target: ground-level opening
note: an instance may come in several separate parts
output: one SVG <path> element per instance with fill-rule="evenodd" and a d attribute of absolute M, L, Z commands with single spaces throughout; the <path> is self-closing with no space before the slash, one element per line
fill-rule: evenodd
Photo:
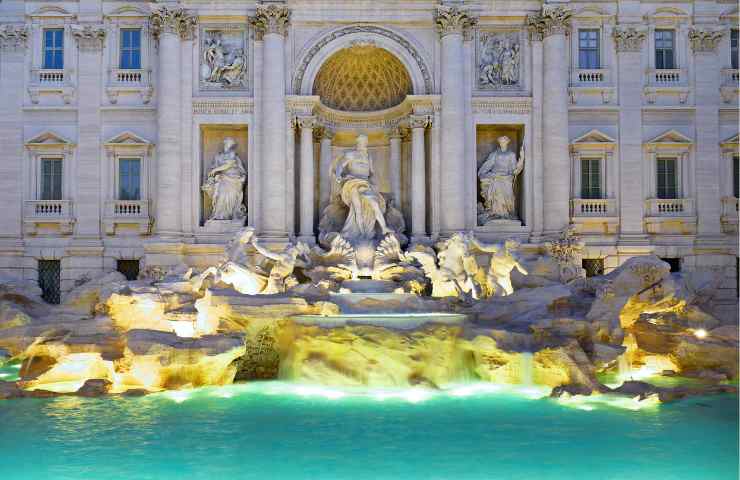
<path fill-rule="evenodd" d="M 53 304 L 59 304 L 60 300 L 61 268 L 59 260 L 38 260 L 38 284 L 42 291 L 42 298 L 47 302 Z"/>
<path fill-rule="evenodd" d="M 140 272 L 140 261 L 137 259 L 132 260 L 117 260 L 117 271 L 121 273 L 125 276 L 128 281 L 132 281 L 137 280 Z"/>
<path fill-rule="evenodd" d="M 664 258 L 660 258 L 662 260 L 670 265 L 670 272 L 674 273 L 675 272 L 680 272 L 681 270 L 681 259 L 677 257 L 668 257 Z"/>
<path fill-rule="evenodd" d="M 582 259 L 582 267 L 586 272 L 586 277 L 592 277 L 602 275 L 604 274 L 604 259 L 600 258 L 593 259 Z"/>

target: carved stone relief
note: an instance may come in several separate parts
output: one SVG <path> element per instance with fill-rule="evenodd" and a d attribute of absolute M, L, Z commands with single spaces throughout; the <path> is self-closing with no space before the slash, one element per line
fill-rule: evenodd
<path fill-rule="evenodd" d="M 200 83 L 201 89 L 244 89 L 247 85 L 247 57 L 246 29 L 238 27 L 215 27 L 213 28 L 205 28 L 202 36 L 200 58 Z"/>
<path fill-rule="evenodd" d="M 28 28 L 24 25 L 12 25 L 8 24 L 0 27 L 0 50 L 5 50 L 22 49 L 26 47 L 28 36 Z"/>
<path fill-rule="evenodd" d="M 502 32 L 480 31 L 477 45 L 476 60 L 478 71 L 478 88 L 482 90 L 499 90 L 516 88 L 520 87 L 521 67 L 521 46 L 519 32 Z"/>
<path fill-rule="evenodd" d="M 104 40 L 106 35 L 106 31 L 104 25 L 73 25 L 71 28 L 72 35 L 78 42 L 79 48 L 82 50 L 98 50 L 102 49 Z"/>

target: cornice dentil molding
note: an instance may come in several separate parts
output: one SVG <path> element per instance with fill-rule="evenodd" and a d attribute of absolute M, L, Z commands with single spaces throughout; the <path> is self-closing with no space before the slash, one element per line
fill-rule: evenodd
<path fill-rule="evenodd" d="M 17 25 L 7 24 L 0 27 L 0 50 L 4 50 L 21 49 L 25 48 L 28 40 L 28 28 L 24 25 Z"/>
<path fill-rule="evenodd" d="M 179 36 L 183 40 L 188 40 L 193 38 L 197 24 L 197 18 L 182 8 L 170 9 L 164 6 L 150 14 L 149 20 L 152 33 L 155 38 L 159 38 L 162 33 L 173 33 Z"/>
<path fill-rule="evenodd" d="M 286 36 L 290 22 L 291 12 L 286 6 L 271 4 L 269 5 L 257 5 L 256 15 L 252 20 L 252 24 L 260 37 L 267 34 L 277 34 L 282 36 Z"/>
<path fill-rule="evenodd" d="M 435 17 L 435 21 L 439 35 L 443 37 L 449 34 L 462 34 L 477 23 L 477 19 L 467 11 L 454 6 L 438 5 Z"/>
<path fill-rule="evenodd" d="M 101 50 L 106 36 L 106 28 L 102 25 L 72 25 L 70 29 L 73 37 L 77 40 L 79 48 L 82 50 Z"/>
<path fill-rule="evenodd" d="M 572 11 L 562 6 L 543 5 L 540 13 L 527 15 L 527 25 L 532 39 L 541 40 L 551 35 L 560 34 L 566 34 L 570 31 L 571 23 Z"/>
<path fill-rule="evenodd" d="M 693 51 L 696 52 L 711 53 L 715 52 L 723 35 L 723 31 L 718 31 L 694 27 L 689 32 L 689 40 Z"/>
<path fill-rule="evenodd" d="M 633 27 L 626 27 L 622 28 L 615 28 L 612 34 L 617 52 L 638 52 L 642 49 L 642 44 L 646 37 L 646 33 Z"/>

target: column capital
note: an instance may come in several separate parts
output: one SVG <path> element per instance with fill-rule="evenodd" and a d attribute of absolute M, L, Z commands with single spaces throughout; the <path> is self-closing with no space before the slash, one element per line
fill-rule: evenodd
<path fill-rule="evenodd" d="M 170 9 L 165 6 L 155 11 L 150 15 L 149 20 L 151 31 L 154 37 L 158 39 L 162 33 L 170 33 L 178 35 L 183 40 L 189 40 L 193 38 L 197 23 L 197 18 L 184 9 L 178 8 L 174 9 Z"/>
<path fill-rule="evenodd" d="M 472 27 L 477 23 L 477 19 L 467 11 L 454 6 L 438 5 L 435 17 L 435 21 L 439 35 L 443 37 L 450 34 L 458 34 L 462 35 L 464 32 Z"/>
<path fill-rule="evenodd" d="M 268 34 L 277 34 L 282 36 L 286 36 L 290 22 L 291 13 L 288 7 L 281 5 L 272 4 L 268 5 L 257 5 L 256 16 L 250 21 L 256 30 L 259 37 Z"/>
<path fill-rule="evenodd" d="M 612 34 L 617 52 L 641 52 L 642 44 L 646 37 L 646 33 L 633 27 L 618 27 L 613 30 Z"/>
<path fill-rule="evenodd" d="M 310 130 L 315 128 L 318 124 L 316 116 L 299 116 L 295 118 L 298 125 L 302 130 L 306 129 Z"/>
<path fill-rule="evenodd" d="M 431 120 L 430 116 L 426 115 L 409 115 L 409 128 L 414 129 L 420 128 L 424 129 L 431 124 Z"/>
<path fill-rule="evenodd" d="M 80 50 L 87 50 L 89 51 L 102 50 L 105 37 L 106 37 L 106 30 L 104 26 L 99 24 L 93 25 L 87 24 L 85 25 L 72 25 L 70 29 L 73 37 L 77 40 Z"/>
<path fill-rule="evenodd" d="M 566 34 L 571 30 L 571 23 L 572 11 L 562 6 L 553 6 L 545 4 L 542 8 L 541 12 L 528 15 L 526 20 L 531 40 L 541 40 L 551 35 Z"/>
<path fill-rule="evenodd" d="M 28 37 L 28 28 L 24 25 L 5 24 L 5 25 L 0 26 L 0 50 L 21 50 L 26 48 Z"/>
<path fill-rule="evenodd" d="M 404 129 L 400 126 L 394 126 L 388 133 L 388 137 L 391 139 L 397 138 L 398 139 L 403 139 L 404 135 Z"/>
<path fill-rule="evenodd" d="M 692 49 L 696 53 L 715 53 L 718 45 L 723 36 L 723 32 L 714 30 L 697 27 L 693 27 L 689 32 L 688 36 Z"/>

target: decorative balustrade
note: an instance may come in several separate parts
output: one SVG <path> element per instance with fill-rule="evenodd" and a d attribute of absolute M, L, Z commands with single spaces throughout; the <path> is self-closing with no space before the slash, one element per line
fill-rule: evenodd
<path fill-rule="evenodd" d="M 734 197 L 722 197 L 722 216 L 724 217 L 733 218 L 737 219 L 738 215 L 738 198 Z"/>
<path fill-rule="evenodd" d="M 150 72 L 147 70 L 112 69 L 111 74 L 111 84 L 119 86 L 139 86 L 149 84 L 150 76 Z"/>
<path fill-rule="evenodd" d="M 45 218 L 54 219 L 71 218 L 71 208 L 72 202 L 68 200 L 32 200 L 30 201 L 25 201 L 24 208 L 24 217 L 29 218 Z"/>
<path fill-rule="evenodd" d="M 571 201 L 572 217 L 613 217 L 617 216 L 616 207 L 616 201 L 613 199 L 572 199 Z"/>
<path fill-rule="evenodd" d="M 736 69 L 722 69 L 721 74 L 722 86 L 737 87 L 740 85 L 740 70 Z"/>
<path fill-rule="evenodd" d="M 648 71 L 648 84 L 652 86 L 662 86 L 666 87 L 675 86 L 681 86 L 686 85 L 686 72 L 681 69 L 656 69 Z"/>
<path fill-rule="evenodd" d="M 148 201 L 144 200 L 114 200 L 106 203 L 106 211 L 108 217 L 117 218 L 149 218 L 148 205 Z"/>
<path fill-rule="evenodd" d="M 572 81 L 574 86 L 590 86 L 607 84 L 608 78 L 608 69 L 577 69 L 573 71 L 573 76 Z"/>
<path fill-rule="evenodd" d="M 61 85 L 65 83 L 65 74 L 64 70 L 58 69 L 37 69 L 33 71 L 33 78 L 37 84 L 42 85 Z"/>
<path fill-rule="evenodd" d="M 664 216 L 668 217 L 673 216 L 694 216 L 694 202 L 693 198 L 681 198 L 677 199 L 651 199 L 647 200 L 646 210 L 648 215 L 658 217 Z"/>

